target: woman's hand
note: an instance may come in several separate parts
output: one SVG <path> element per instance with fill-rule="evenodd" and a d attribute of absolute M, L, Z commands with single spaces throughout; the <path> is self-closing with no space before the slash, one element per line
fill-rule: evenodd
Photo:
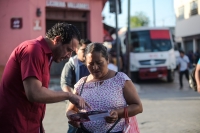
<path fill-rule="evenodd" d="M 106 122 L 109 123 L 114 123 L 117 119 L 118 121 L 118 112 L 114 110 L 113 109 L 110 113 L 110 116 L 105 117 Z"/>
<path fill-rule="evenodd" d="M 69 116 L 73 114 L 76 114 L 77 112 L 73 110 L 69 110 L 71 111 L 66 112 L 66 116 L 68 119 L 69 120 L 68 123 L 73 126 L 79 128 L 80 126 L 80 122 L 72 121 Z"/>

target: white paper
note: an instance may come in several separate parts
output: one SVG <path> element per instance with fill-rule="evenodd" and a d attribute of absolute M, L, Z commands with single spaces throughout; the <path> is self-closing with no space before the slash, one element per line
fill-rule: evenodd
<path fill-rule="evenodd" d="M 109 116 L 109 113 L 107 112 L 105 113 L 103 113 L 91 115 L 88 116 L 91 121 L 99 120 L 103 120 L 106 116 Z"/>

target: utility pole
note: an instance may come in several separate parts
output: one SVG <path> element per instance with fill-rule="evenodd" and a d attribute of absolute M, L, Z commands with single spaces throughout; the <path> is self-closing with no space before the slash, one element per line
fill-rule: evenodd
<path fill-rule="evenodd" d="M 119 42 L 118 33 L 118 16 L 119 8 L 118 3 L 119 5 L 118 0 L 115 0 L 115 9 L 116 9 L 115 13 L 115 17 L 116 29 L 115 31 L 116 35 L 116 40 L 117 54 L 117 61 L 118 71 L 120 71 L 120 59 L 119 61 L 120 57 L 120 48 L 119 44 L 118 40 Z"/>
<path fill-rule="evenodd" d="M 115 13 L 115 20 L 116 26 L 115 30 L 116 38 L 115 42 L 116 40 L 115 46 L 116 44 L 117 54 L 117 61 L 118 71 L 120 71 L 120 47 L 118 35 L 118 14 L 122 12 L 121 9 L 121 0 L 109 0 L 110 10 L 111 13 Z"/>
<path fill-rule="evenodd" d="M 127 74 L 130 78 L 131 77 L 130 72 L 130 0 L 128 0 L 128 18 L 127 16 L 128 20 L 127 33 L 127 40 L 126 47 L 126 51 L 127 57 L 126 55 L 127 59 Z"/>
<path fill-rule="evenodd" d="M 156 27 L 155 16 L 155 0 L 152 0 L 153 2 L 152 1 L 153 5 L 153 23 L 154 27 Z"/>

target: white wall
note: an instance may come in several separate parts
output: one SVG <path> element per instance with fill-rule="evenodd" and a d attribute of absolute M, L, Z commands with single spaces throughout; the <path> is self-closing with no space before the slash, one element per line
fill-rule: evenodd
<path fill-rule="evenodd" d="M 176 38 L 190 36 L 198 34 L 200 34 L 200 0 L 198 0 L 198 14 L 196 15 L 190 16 L 190 3 L 194 0 L 174 0 L 174 6 L 175 10 L 176 18 L 178 18 L 179 14 L 179 8 L 183 6 L 184 6 L 184 19 L 179 20 L 179 19 L 176 19 L 175 34 Z"/>
<path fill-rule="evenodd" d="M 198 34 L 200 34 L 200 15 L 194 15 L 196 16 L 192 16 L 188 19 L 182 20 L 176 22 L 175 32 L 175 36 L 178 37 L 183 37 L 190 36 Z"/>

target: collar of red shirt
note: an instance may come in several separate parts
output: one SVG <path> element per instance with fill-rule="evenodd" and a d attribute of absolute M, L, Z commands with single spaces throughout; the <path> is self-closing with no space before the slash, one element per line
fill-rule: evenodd
<path fill-rule="evenodd" d="M 40 43 L 41 41 L 40 45 L 41 43 L 42 47 L 43 48 L 45 53 L 48 54 L 52 54 L 52 52 L 50 48 L 49 48 L 47 43 L 43 37 L 41 36 L 40 35 L 37 39 Z"/>

